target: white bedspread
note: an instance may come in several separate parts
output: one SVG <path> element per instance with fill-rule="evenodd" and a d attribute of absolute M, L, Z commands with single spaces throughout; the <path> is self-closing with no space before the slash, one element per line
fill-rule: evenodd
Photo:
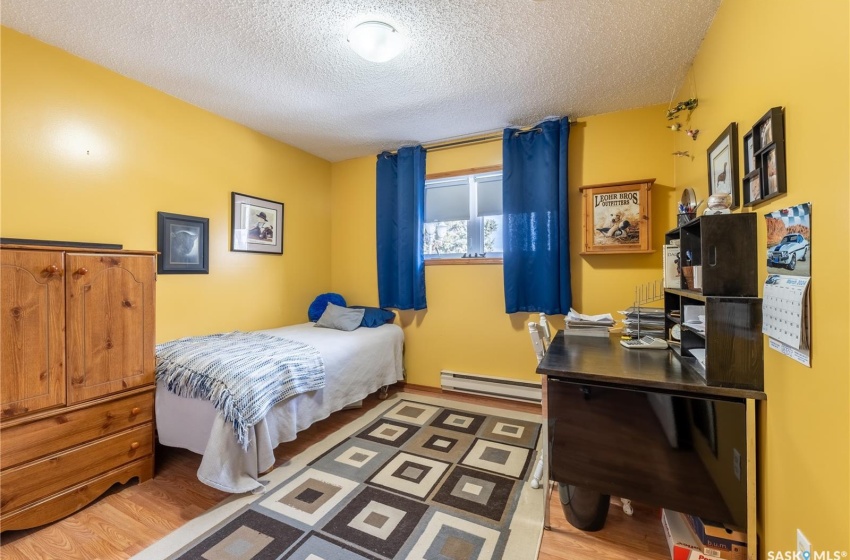
<path fill-rule="evenodd" d="M 156 388 L 156 419 L 159 442 L 164 445 L 183 448 L 204 455 L 197 476 L 203 483 L 228 492 L 238 493 L 261 490 L 262 486 L 257 476 L 274 465 L 274 449 L 281 443 L 295 440 L 298 432 L 348 405 L 361 400 L 381 387 L 403 380 L 402 358 L 403 334 L 400 326 L 389 324 L 376 328 L 359 328 L 350 332 L 314 327 L 312 322 L 262 332 L 309 344 L 318 349 L 325 364 L 326 377 L 325 388 L 295 396 L 275 406 L 266 417 L 254 426 L 247 451 L 243 451 L 234 437 L 233 431 L 210 402 L 176 396 L 159 384 Z"/>

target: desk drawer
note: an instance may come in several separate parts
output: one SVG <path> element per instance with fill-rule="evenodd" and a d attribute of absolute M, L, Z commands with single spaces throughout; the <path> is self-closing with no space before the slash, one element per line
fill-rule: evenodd
<path fill-rule="evenodd" d="M 62 413 L 48 418 L 3 429 L 0 433 L 0 469 L 4 469 L 54 453 L 111 434 L 152 421 L 153 413 L 153 391 L 114 400 L 84 408 Z"/>
<path fill-rule="evenodd" d="M 0 512 L 5 513 L 132 461 L 152 454 L 152 423 L 123 432 L 23 465 L 3 471 L 0 480 Z"/>

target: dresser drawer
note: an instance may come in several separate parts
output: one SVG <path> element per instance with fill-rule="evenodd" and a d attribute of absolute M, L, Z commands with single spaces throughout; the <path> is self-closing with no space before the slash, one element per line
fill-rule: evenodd
<path fill-rule="evenodd" d="M 4 469 L 78 445 L 117 432 L 152 421 L 153 413 L 153 391 L 127 397 L 66 412 L 36 421 L 1 429 L 0 434 L 0 468 Z"/>
<path fill-rule="evenodd" d="M 152 423 L 144 425 L 46 457 L 31 463 L 11 468 L 0 473 L 0 511 L 5 513 L 132 461 L 152 454 Z"/>

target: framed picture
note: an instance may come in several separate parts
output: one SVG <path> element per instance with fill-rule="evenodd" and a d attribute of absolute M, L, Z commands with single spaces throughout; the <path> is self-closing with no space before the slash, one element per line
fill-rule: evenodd
<path fill-rule="evenodd" d="M 738 159 L 737 124 L 733 121 L 711 145 L 707 152 L 708 157 L 709 191 L 710 195 L 727 193 L 731 195 L 732 199 L 731 209 L 739 208 L 738 186 Z"/>
<path fill-rule="evenodd" d="M 209 219 L 205 218 L 162 212 L 158 212 L 158 238 L 157 247 L 159 254 L 157 258 L 157 274 L 209 274 Z"/>
<path fill-rule="evenodd" d="M 753 168 L 749 170 L 744 181 L 745 206 L 757 205 L 787 192 L 786 181 L 784 123 L 784 113 L 782 107 L 774 107 L 769 110 L 753 127 L 748 135 L 753 138 L 752 157 L 748 153 L 748 147 L 745 143 L 745 157 L 752 158 Z"/>
<path fill-rule="evenodd" d="M 609 254 L 652 253 L 651 244 L 650 209 L 651 205 L 650 194 L 655 178 L 641 180 L 586 186 L 580 188 L 583 200 L 583 250 L 580 254 Z"/>
<path fill-rule="evenodd" d="M 744 137 L 744 175 L 746 176 L 756 168 L 756 160 L 754 150 L 754 144 L 753 131 L 749 131 Z"/>
<path fill-rule="evenodd" d="M 283 251 L 283 225 L 284 207 L 283 203 L 232 192 L 232 224 L 231 251 L 275 254 L 280 255 Z"/>

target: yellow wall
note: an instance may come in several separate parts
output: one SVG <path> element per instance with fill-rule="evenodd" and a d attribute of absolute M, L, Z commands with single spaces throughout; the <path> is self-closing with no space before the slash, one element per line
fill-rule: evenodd
<path fill-rule="evenodd" d="M 694 161 L 678 160 L 677 177 L 697 187 L 698 199 L 707 195 L 706 149 L 732 120 L 739 124 L 739 153 L 743 162 L 742 137 L 770 107 L 785 106 L 787 195 L 750 210 L 759 214 L 759 246 L 767 245 L 763 213 L 805 202 L 812 202 L 813 279 L 812 283 L 813 345 L 811 370 L 765 347 L 765 389 L 769 400 L 760 410 L 762 535 L 766 538 L 766 551 L 796 550 L 795 531 L 800 527 L 816 550 L 850 550 L 850 382 L 848 376 L 850 330 L 849 243 L 850 177 L 850 128 L 850 41 L 848 37 L 848 3 L 844 0 L 805 1 L 726 0 L 721 6 L 692 67 L 700 103 L 691 120 L 702 132 L 697 142 L 677 134 L 677 149 L 689 149 L 698 156 Z M 690 78 L 677 97 L 683 99 L 691 95 Z M 766 268 L 759 259 L 760 279 L 765 280 Z"/>
<path fill-rule="evenodd" d="M 129 249 L 156 250 L 157 210 L 210 218 L 210 275 L 160 275 L 157 284 L 157 341 L 188 335 L 237 329 L 255 329 L 306 321 L 306 310 L 314 295 L 330 288 L 330 164 L 108 70 L 4 27 L 2 31 L 2 155 L 0 233 L 6 237 L 118 243 Z M 284 256 L 229 252 L 231 190 L 285 203 Z"/>
<path fill-rule="evenodd" d="M 574 308 L 587 313 L 615 312 L 631 304 L 635 284 L 660 278 L 661 254 L 580 257 L 581 199 L 577 187 L 589 184 L 655 177 L 658 183 L 653 188 L 653 235 L 658 248 L 663 242 L 663 232 L 670 228 L 673 220 L 666 208 L 676 196 L 672 187 L 671 132 L 664 129 L 664 106 L 585 118 L 570 131 L 569 179 Z M 405 333 L 405 364 L 409 383 L 439 387 L 441 369 L 513 378 L 537 380 L 536 363 L 525 325 L 530 318 L 528 314 L 507 315 L 504 310 L 502 265 L 471 264 L 426 266 L 427 311 L 399 313 Z M 352 302 L 378 304 L 375 241 L 375 157 L 365 157 L 332 164 L 332 287 Z M 501 164 L 501 141 L 428 153 L 427 173 L 438 173 Z M 556 318 L 555 326 L 564 326 Z"/>

